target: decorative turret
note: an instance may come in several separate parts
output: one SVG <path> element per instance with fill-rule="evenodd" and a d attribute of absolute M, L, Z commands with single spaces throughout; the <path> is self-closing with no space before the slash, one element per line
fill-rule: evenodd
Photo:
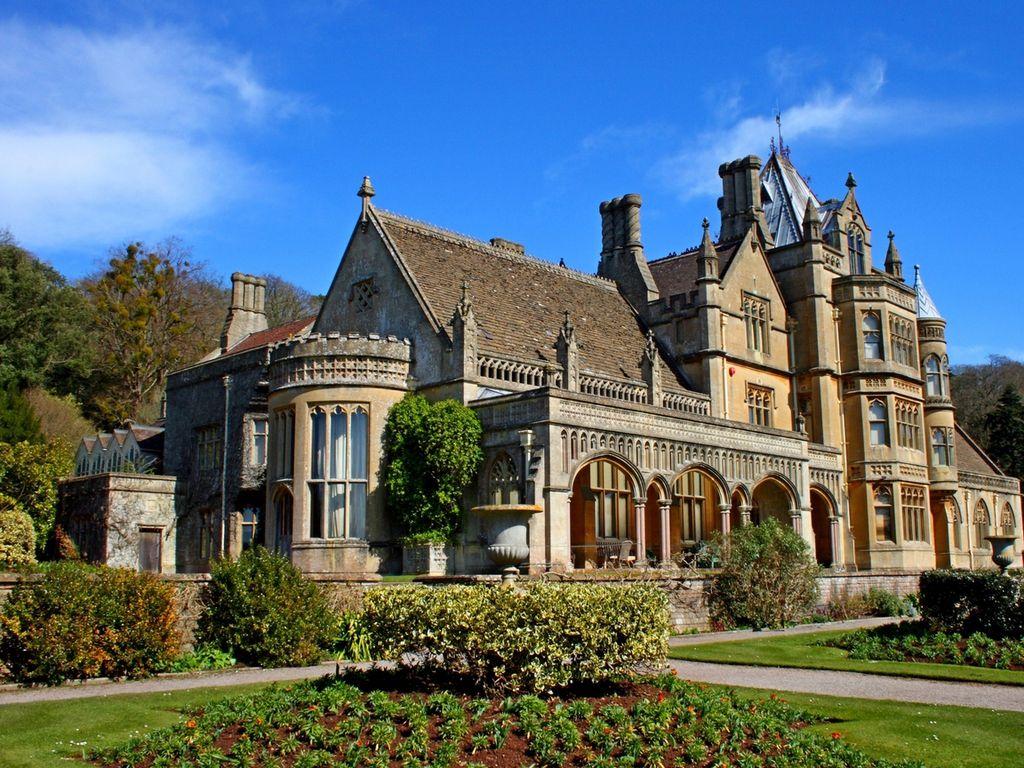
<path fill-rule="evenodd" d="M 698 282 L 719 281 L 719 257 L 709 232 L 709 222 L 705 217 L 702 222 L 703 233 L 697 262 L 698 270 Z"/>
<path fill-rule="evenodd" d="M 575 329 L 571 321 L 569 310 L 564 310 L 564 320 L 556 344 L 556 352 L 558 364 L 562 370 L 562 387 L 570 391 L 579 391 L 579 378 L 578 347 L 576 339 Z"/>
<path fill-rule="evenodd" d="M 599 209 L 602 219 L 602 248 L 597 275 L 616 281 L 621 292 L 640 314 L 646 313 L 648 304 L 659 299 L 659 292 L 645 258 L 640 229 L 640 210 L 642 200 L 639 194 L 628 194 L 600 204 Z"/>
<path fill-rule="evenodd" d="M 821 222 L 815 202 L 813 198 L 809 196 L 805 209 L 803 221 L 803 235 L 805 240 L 811 242 L 820 242 L 822 238 Z"/>
<path fill-rule="evenodd" d="M 954 492 L 957 486 L 956 458 L 954 452 L 954 407 L 950 396 L 949 381 L 949 364 L 945 334 L 945 322 L 924 285 L 919 268 L 916 264 L 914 285 L 917 301 L 918 329 L 921 376 L 925 384 L 925 410 L 924 415 L 929 454 L 929 475 L 933 492 Z"/>
<path fill-rule="evenodd" d="M 894 241 L 895 235 L 891 229 L 888 234 L 889 243 L 884 264 L 886 272 L 890 275 L 902 281 L 903 279 L 902 263 L 900 255 Z"/>

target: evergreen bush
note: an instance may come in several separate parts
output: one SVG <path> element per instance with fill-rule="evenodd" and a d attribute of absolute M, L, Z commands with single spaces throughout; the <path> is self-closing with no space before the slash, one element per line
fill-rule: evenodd
<path fill-rule="evenodd" d="M 92 567 L 79 563 L 54 563 L 40 578 L 18 584 L 0 610 L 0 659 L 7 667 L 13 680 L 26 684 L 39 683 L 54 685 L 70 679 L 85 679 L 99 676 L 141 678 L 163 669 L 177 657 L 180 647 L 173 587 L 152 574 L 105 567 Z"/>
<path fill-rule="evenodd" d="M 0 570 L 14 570 L 32 566 L 35 562 L 35 533 L 31 519 L 14 500 L 0 493 Z"/>
<path fill-rule="evenodd" d="M 993 639 L 1013 638 L 1024 639 L 1024 574 L 1018 571 L 1003 575 L 993 571 L 935 570 L 923 573 L 920 578 L 921 616 L 937 629 L 966 636 L 975 633 L 981 633 Z"/>
<path fill-rule="evenodd" d="M 436 587 L 412 586 L 371 590 L 366 596 L 362 621 L 374 658 L 392 659 L 431 677 L 455 677 L 483 689 L 509 692 L 522 691 L 537 692 L 580 683 L 591 683 L 631 673 L 641 666 L 662 664 L 667 651 L 668 609 L 665 593 L 650 584 L 615 585 L 531 583 L 518 587 L 471 585 Z"/>
<path fill-rule="evenodd" d="M 817 580 L 819 569 L 807 543 L 791 529 L 782 527 L 771 517 L 759 524 L 742 526 L 732 531 L 723 550 L 722 570 L 712 577 L 707 587 L 706 598 L 712 620 L 725 627 L 750 626 L 756 629 L 781 627 L 792 623 L 811 612 L 819 596 Z"/>
<path fill-rule="evenodd" d="M 267 667 L 311 665 L 320 661 L 334 640 L 337 621 L 320 587 L 308 579 L 286 558 L 258 546 L 242 553 L 237 560 L 220 560 L 213 564 L 209 592 L 198 629 L 199 642 L 210 644 L 232 654 L 242 663 Z"/>

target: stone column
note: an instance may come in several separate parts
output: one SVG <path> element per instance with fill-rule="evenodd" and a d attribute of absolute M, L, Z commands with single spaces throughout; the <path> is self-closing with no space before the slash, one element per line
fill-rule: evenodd
<path fill-rule="evenodd" d="M 834 515 L 829 517 L 830 527 L 830 538 L 833 569 L 841 570 L 845 567 L 842 559 L 840 516 Z"/>
<path fill-rule="evenodd" d="M 739 506 L 740 520 L 740 526 L 742 527 L 750 524 L 751 520 L 750 512 L 751 506 L 746 504 L 742 504 Z"/>
<path fill-rule="evenodd" d="M 646 555 L 645 505 L 646 499 L 637 496 L 634 500 L 635 525 L 636 539 L 635 543 L 636 549 L 636 555 L 635 564 L 640 565 L 645 564 Z"/>
<path fill-rule="evenodd" d="M 660 557 L 662 565 L 671 565 L 670 546 L 670 516 L 671 500 L 667 499 L 659 500 L 659 509 L 661 524 L 661 548 Z"/>
<path fill-rule="evenodd" d="M 791 523 L 793 529 L 798 535 L 802 535 L 802 515 L 800 509 L 794 508 L 790 510 Z"/>
<path fill-rule="evenodd" d="M 731 504 L 718 504 L 718 510 L 720 514 L 720 529 L 723 537 L 728 537 L 730 532 L 731 522 L 730 518 L 731 512 Z"/>

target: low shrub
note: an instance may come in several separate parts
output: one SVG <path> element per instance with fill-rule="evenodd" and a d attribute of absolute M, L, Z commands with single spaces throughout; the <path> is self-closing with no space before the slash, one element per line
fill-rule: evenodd
<path fill-rule="evenodd" d="M 207 645 L 201 645 L 190 651 L 183 654 L 167 667 L 165 671 L 172 672 L 191 672 L 228 669 L 236 664 L 236 659 L 229 653 L 213 646 Z"/>
<path fill-rule="evenodd" d="M 180 645 L 173 588 L 152 574 L 102 567 L 96 568 L 77 563 L 54 563 L 39 579 L 18 584 L 0 610 L 0 659 L 8 668 L 13 679 L 22 683 L 58 684 L 69 679 L 84 679 L 98 676 L 140 678 L 164 669 L 178 654 Z"/>
<path fill-rule="evenodd" d="M 865 597 L 865 607 L 868 615 L 879 617 L 895 617 L 907 615 L 909 611 L 909 606 L 907 602 L 891 591 L 881 588 L 871 587 Z"/>
<path fill-rule="evenodd" d="M 483 586 L 407 587 L 375 589 L 366 594 L 363 621 L 375 658 L 390 658 L 432 676 L 452 675 L 480 688 L 507 691 L 540 691 L 632 673 L 638 666 L 662 663 L 667 652 L 668 610 L 666 595 L 654 585 L 620 585 L 531 583 L 516 588 Z"/>
<path fill-rule="evenodd" d="M 847 650 L 851 659 L 939 663 L 1011 669 L 1024 669 L 1024 641 L 1007 639 L 997 640 L 978 632 L 967 636 L 933 631 L 927 623 L 922 621 L 906 622 L 852 632 L 824 640 L 822 644 Z"/>
<path fill-rule="evenodd" d="M 807 543 L 791 529 L 781 526 L 770 517 L 761 524 L 741 526 L 730 533 L 723 555 L 722 570 L 712 577 L 705 594 L 712 620 L 723 627 L 751 626 L 756 629 L 781 627 L 793 623 L 811 612 L 819 596 L 817 580 L 819 569 Z"/>
<path fill-rule="evenodd" d="M 10 497 L 0 494 L 0 570 L 13 570 L 31 567 L 35 562 L 35 532 L 31 517 Z"/>
<path fill-rule="evenodd" d="M 308 579 L 286 558 L 258 546 L 245 551 L 237 560 L 222 560 L 215 562 L 211 570 L 211 583 L 204 610 L 199 620 L 198 635 L 200 643 L 210 644 L 232 654 L 243 663 L 267 667 L 310 665 L 320 661 L 335 639 L 336 619 L 320 587 Z"/>
<path fill-rule="evenodd" d="M 962 635 L 981 633 L 995 639 L 1009 638 L 1024 639 L 1024 576 L 1019 572 L 1003 575 L 993 571 L 933 570 L 922 574 L 920 580 L 920 598 L 921 614 L 935 629 Z"/>

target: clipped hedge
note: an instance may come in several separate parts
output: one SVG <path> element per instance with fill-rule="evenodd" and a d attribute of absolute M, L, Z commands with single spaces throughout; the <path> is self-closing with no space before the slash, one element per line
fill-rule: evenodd
<path fill-rule="evenodd" d="M 668 624 L 668 599 L 659 588 L 645 584 L 619 585 L 531 583 L 516 587 L 468 586 L 378 588 L 367 593 L 362 621 L 375 658 L 391 659 L 429 675 L 457 677 L 481 689 L 511 692 L 537 692 L 570 685 L 606 680 L 664 660 L 667 650 Z"/>
<path fill-rule="evenodd" d="M 163 669 L 178 655 L 180 647 L 173 587 L 151 574 L 119 569 L 61 562 L 53 564 L 39 579 L 18 584 L 0 610 L 0 658 L 16 681 L 27 684 L 40 683 L 54 685 L 70 679 L 85 679 L 99 676 L 138 678 L 147 676 Z"/>
<path fill-rule="evenodd" d="M 994 639 L 1013 638 L 1024 638 L 1024 575 L 1019 571 L 1004 575 L 993 571 L 931 570 L 920 576 L 920 599 L 922 616 L 936 628 L 966 636 L 978 632 Z"/>
<path fill-rule="evenodd" d="M 215 562 L 211 570 L 211 583 L 203 613 L 200 617 L 197 634 L 201 644 L 208 644 L 230 653 L 241 662 L 265 667 L 310 665 L 321 661 L 335 639 L 337 621 L 319 585 L 307 579 L 287 558 L 270 552 L 261 546 L 247 550 L 236 560 L 222 560 Z"/>

